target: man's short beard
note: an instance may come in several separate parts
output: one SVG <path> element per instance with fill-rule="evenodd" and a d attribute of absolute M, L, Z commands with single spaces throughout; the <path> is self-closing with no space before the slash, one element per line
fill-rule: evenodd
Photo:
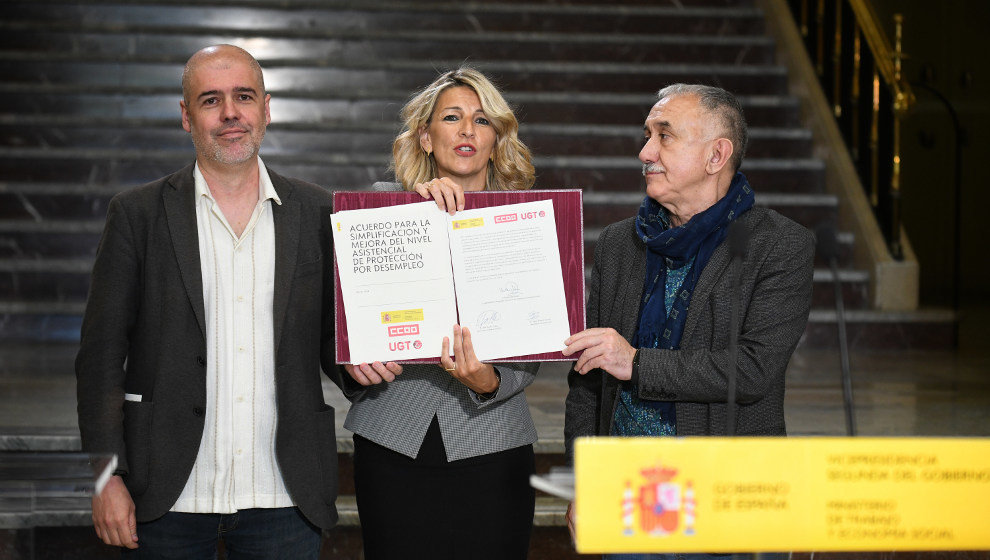
<path fill-rule="evenodd" d="M 227 165 L 234 165 L 243 163 L 257 156 L 260 146 L 255 145 L 252 150 L 245 153 L 241 153 L 233 154 L 231 150 L 226 150 L 219 146 L 213 145 L 213 159 L 218 162 Z"/>
<path fill-rule="evenodd" d="M 235 165 L 243 163 L 257 156 L 266 131 L 263 130 L 259 139 L 255 142 L 253 136 L 250 140 L 250 145 L 252 149 L 245 154 L 239 153 L 233 154 L 234 150 L 224 149 L 217 141 L 208 142 L 206 146 L 200 145 L 194 129 L 192 135 L 194 147 L 197 153 L 208 157 L 213 161 L 226 165 Z"/>

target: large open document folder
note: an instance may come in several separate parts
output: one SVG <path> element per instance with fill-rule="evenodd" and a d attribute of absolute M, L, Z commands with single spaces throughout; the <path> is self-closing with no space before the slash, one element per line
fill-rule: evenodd
<path fill-rule="evenodd" d="M 566 337 L 584 329 L 584 262 L 581 190 L 466 193 L 466 209 L 452 216 L 438 210 L 435 203 L 409 192 L 335 192 L 333 222 L 335 246 L 337 362 L 354 363 L 375 361 L 434 362 L 439 358 L 443 336 L 451 336 L 454 323 L 470 329 L 476 355 L 483 361 L 530 361 L 567 360 L 561 353 Z"/>

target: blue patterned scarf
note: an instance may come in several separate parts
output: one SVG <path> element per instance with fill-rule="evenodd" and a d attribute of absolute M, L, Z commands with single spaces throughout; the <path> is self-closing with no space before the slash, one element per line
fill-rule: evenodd
<path fill-rule="evenodd" d="M 726 239 L 730 223 L 753 206 L 755 197 L 744 174 L 736 172 L 726 195 L 709 208 L 693 217 L 681 226 L 671 227 L 666 210 L 653 199 L 646 197 L 640 208 L 636 221 L 636 231 L 647 247 L 646 272 L 638 326 L 633 342 L 634 348 L 678 349 L 686 321 L 688 307 L 699 277 L 716 248 Z M 640 410 L 663 420 L 660 432 L 672 432 L 676 423 L 673 402 L 641 401 L 636 397 L 638 390 L 624 383 L 622 398 L 626 411 L 621 404 L 616 413 L 617 428 L 616 435 L 633 435 L 627 430 L 652 432 L 645 417 L 637 421 L 637 408 L 645 406 L 653 410 Z M 683 277 L 668 311 L 664 296 L 669 274 Z M 651 433 L 641 435 L 661 435 Z"/>
<path fill-rule="evenodd" d="M 677 227 L 670 227 L 666 212 L 656 201 L 647 197 L 641 206 L 636 221 L 637 232 L 647 247 L 646 274 L 638 329 L 634 342 L 634 347 L 678 349 L 691 296 L 701 273 L 716 248 L 725 240 L 731 222 L 754 205 L 755 196 L 744 175 L 738 171 L 732 180 L 727 194 L 708 209 L 694 216 L 686 223 Z M 679 269 L 693 259 L 693 264 L 682 284 L 669 314 L 665 311 L 663 298 L 653 298 L 654 294 L 665 286 L 668 268 Z"/>

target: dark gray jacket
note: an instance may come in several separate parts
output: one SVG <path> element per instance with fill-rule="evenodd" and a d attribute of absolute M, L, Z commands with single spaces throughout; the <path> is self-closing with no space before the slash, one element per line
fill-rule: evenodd
<path fill-rule="evenodd" d="M 811 305 L 814 248 L 813 237 L 807 229 L 771 210 L 755 206 L 738 219 L 750 231 L 747 254 L 742 264 L 740 326 L 738 342 L 736 431 L 738 435 L 785 435 L 783 402 L 785 367 L 805 328 Z M 679 350 L 644 349 L 640 351 L 639 395 L 642 399 L 675 401 L 678 436 L 724 435 L 726 416 L 729 327 L 731 292 L 729 243 L 723 242 L 716 250 L 700 276 L 691 301 Z M 634 217 L 605 227 L 597 244 L 587 309 L 587 327 L 612 327 L 630 342 L 636 330 L 645 275 L 646 247 L 636 233 Z M 565 433 L 568 456 L 572 457 L 574 437 L 610 434 L 620 381 L 599 369 L 582 376 L 572 369 L 568 377 L 569 391 L 566 404 Z"/>

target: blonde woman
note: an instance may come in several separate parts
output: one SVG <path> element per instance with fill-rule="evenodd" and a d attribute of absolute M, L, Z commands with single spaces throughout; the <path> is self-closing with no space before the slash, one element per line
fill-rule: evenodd
<path fill-rule="evenodd" d="M 439 341 L 441 360 L 435 365 L 359 364 L 345 368 L 359 386 L 344 426 L 354 434 L 355 485 L 366 559 L 417 558 L 526 558 L 532 524 L 535 495 L 527 480 L 534 469 L 533 443 L 538 439 L 523 391 L 533 381 L 538 364 L 488 364 L 476 360 L 469 330 L 453 325 L 451 336 Z M 376 184 L 376 189 L 416 191 L 452 214 L 464 208 L 464 191 L 530 189 L 535 179 L 529 151 L 518 139 L 518 122 L 501 94 L 483 74 L 467 67 L 445 73 L 413 97 L 401 111 L 405 126 L 393 144 L 393 168 L 399 183 Z"/>

